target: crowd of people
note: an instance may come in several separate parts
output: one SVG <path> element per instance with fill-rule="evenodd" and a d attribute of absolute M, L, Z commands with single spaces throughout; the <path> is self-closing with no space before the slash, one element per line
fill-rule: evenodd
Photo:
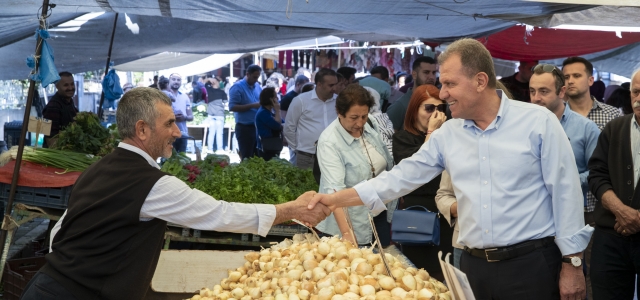
<path fill-rule="evenodd" d="M 490 54 L 482 44 L 470 38 L 454 42 L 436 59 L 422 55 L 412 63 L 411 73 L 390 74 L 384 66 L 373 67 L 368 76 L 357 78 L 355 68 L 320 69 L 313 73 L 303 68 L 288 82 L 276 75 L 261 84 L 262 67 L 249 65 L 243 78 L 224 91 L 221 78 L 194 79 L 190 96 L 180 92 L 182 77 L 178 74 L 158 78 L 156 89 L 133 89 L 124 96 L 117 115 L 120 134 L 126 141 L 118 148 L 121 158 L 99 162 L 101 168 L 128 168 L 127 163 L 145 166 L 144 193 L 134 193 L 140 221 L 156 218 L 206 229 L 266 233 L 267 226 L 287 217 L 306 220 L 324 235 L 337 235 L 358 245 L 369 245 L 373 239 L 368 215 L 372 216 L 383 246 L 391 243 L 390 229 L 394 210 L 419 205 L 440 214 L 441 242 L 438 246 L 402 246 L 402 250 L 416 266 L 426 268 L 435 279 L 444 280 L 437 257 L 439 251 L 454 253 L 454 265 L 466 273 L 477 299 L 525 299 L 533 294 L 542 299 L 609 299 L 632 299 L 636 285 L 635 279 L 639 268 L 640 196 L 635 189 L 640 176 L 640 71 L 633 74 L 631 83 L 606 87 L 595 83 L 593 64 L 581 57 L 568 57 L 561 66 L 521 61 L 518 73 L 498 81 Z M 239 213 L 249 211 L 254 220 L 238 228 L 207 218 L 194 222 L 165 212 L 171 209 L 194 213 L 196 208 L 181 208 L 193 198 L 197 206 L 212 200 L 156 173 L 155 159 L 168 156 L 168 143 L 181 152 L 193 101 L 205 101 L 210 120 L 209 149 L 221 149 L 225 102 L 235 117 L 235 130 L 241 159 L 258 156 L 268 160 L 279 156 L 284 146 L 289 148 L 290 162 L 299 168 L 312 169 L 319 177 L 319 191 L 305 194 L 287 208 L 228 206 Z M 68 256 L 82 243 L 76 236 L 95 234 L 95 227 L 70 227 L 102 215 L 83 211 L 90 188 L 71 195 L 78 199 L 54 241 L 54 250 L 64 254 L 48 257 L 48 266 L 38 280 L 44 285 L 61 285 L 76 296 L 88 294 L 99 285 L 67 274 Z M 76 107 L 65 109 L 75 89 L 63 73 L 58 92 L 43 111 L 53 121 L 54 129 L 63 127 Z M 90 187 L 101 175 L 89 169 L 79 180 L 79 185 Z M 159 182 L 179 187 L 180 195 L 162 188 Z M 314 214 L 306 219 L 301 209 L 309 202 Z M 205 210 L 211 213 L 227 203 L 216 202 Z M 174 197 L 175 201 L 152 208 L 151 204 Z M 137 108 L 141 103 L 157 109 L 157 113 Z M 150 230 L 163 224 L 148 223 Z M 321 221 L 328 208 L 333 213 Z M 145 250 L 134 248 L 140 258 Z M 139 263 L 155 264 L 153 258 Z M 128 189 L 112 187 L 122 194 Z M 142 231 L 131 231 L 131 236 L 140 235 Z"/>

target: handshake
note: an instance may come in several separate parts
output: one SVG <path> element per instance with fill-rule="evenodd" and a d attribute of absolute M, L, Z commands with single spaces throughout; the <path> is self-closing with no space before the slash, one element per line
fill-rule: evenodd
<path fill-rule="evenodd" d="M 330 215 L 336 207 L 334 203 L 334 194 L 330 195 L 326 194 L 320 194 L 313 191 L 309 191 L 301 195 L 294 201 L 282 204 L 276 205 L 276 219 L 273 224 L 278 224 L 287 220 L 296 219 L 308 226 L 313 227 Z"/>

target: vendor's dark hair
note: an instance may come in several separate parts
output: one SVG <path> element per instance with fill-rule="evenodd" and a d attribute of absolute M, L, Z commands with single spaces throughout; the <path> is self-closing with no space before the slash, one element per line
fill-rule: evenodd
<path fill-rule="evenodd" d="M 61 71 L 63 72 L 59 72 L 59 77 L 73 77 L 73 74 L 67 71 Z"/>
<path fill-rule="evenodd" d="M 421 63 L 433 64 L 437 64 L 436 60 L 433 58 L 426 56 L 423 56 L 416 58 L 412 65 L 412 71 L 417 69 L 419 68 Z"/>
<path fill-rule="evenodd" d="M 138 87 L 124 94 L 118 105 L 118 109 L 116 113 L 116 119 L 118 126 L 118 133 L 122 139 L 131 138 L 135 137 L 135 127 L 137 122 L 141 120 L 148 124 L 153 130 L 159 113 L 156 107 L 156 103 L 160 102 L 170 106 L 172 105 L 170 98 L 163 92 L 155 88 L 143 87 Z"/>
<path fill-rule="evenodd" d="M 370 72 L 372 75 L 375 74 L 380 74 L 383 80 L 385 80 L 389 78 L 389 72 L 387 68 L 383 66 L 375 66 L 377 67 L 373 67 Z"/>
<path fill-rule="evenodd" d="M 261 72 L 262 70 L 262 68 L 260 66 L 253 64 L 247 67 L 246 74 L 252 74 L 256 72 Z"/>
<path fill-rule="evenodd" d="M 348 80 L 352 77 L 350 76 L 354 76 L 357 71 L 355 68 L 344 66 L 346 67 L 342 67 L 338 68 L 336 72 L 340 74 L 347 80 Z"/>
<path fill-rule="evenodd" d="M 357 105 L 366 105 L 370 109 L 375 105 L 375 101 L 369 92 L 363 87 L 358 84 L 350 84 L 339 94 L 336 100 L 336 110 L 339 115 L 346 116 L 346 114 L 352 106 Z"/>
<path fill-rule="evenodd" d="M 316 84 L 319 83 L 323 83 L 324 81 L 324 77 L 327 76 L 337 76 L 336 71 L 326 68 L 322 68 L 317 72 L 315 76 L 315 80 L 314 80 Z"/>
<path fill-rule="evenodd" d="M 163 90 L 167 88 L 169 84 L 169 79 L 161 75 L 158 81 L 158 88 L 161 90 Z"/>
<path fill-rule="evenodd" d="M 274 87 L 265 87 L 261 92 L 259 98 L 259 102 L 262 107 L 272 106 L 272 97 L 276 95 L 276 91 Z"/>
<path fill-rule="evenodd" d="M 577 63 L 582 63 L 585 67 L 585 71 L 589 76 L 593 76 L 593 65 L 586 59 L 582 57 L 569 57 L 563 61 L 563 70 L 566 65 Z"/>

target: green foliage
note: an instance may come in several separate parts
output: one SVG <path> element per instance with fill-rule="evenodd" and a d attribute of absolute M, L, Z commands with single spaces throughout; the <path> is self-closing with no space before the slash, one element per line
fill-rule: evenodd
<path fill-rule="evenodd" d="M 115 139 L 111 134 L 109 130 L 101 125 L 97 115 L 90 112 L 79 112 L 74 119 L 74 122 L 70 124 L 63 130 L 58 133 L 56 142 L 52 148 L 60 150 L 91 154 L 101 156 L 111 153 L 115 148 Z"/>
<path fill-rule="evenodd" d="M 193 120 L 188 123 L 188 124 L 199 125 L 203 123 L 206 119 L 208 115 L 206 111 L 207 105 L 205 104 L 201 104 L 199 105 L 193 105 L 192 108 Z"/>
<path fill-rule="evenodd" d="M 192 183 L 186 182 L 191 186 L 215 198 L 231 202 L 277 204 L 294 200 L 303 193 L 310 190 L 318 190 L 318 186 L 314 179 L 311 170 L 303 170 L 295 167 L 285 160 L 274 158 L 266 163 L 262 158 L 253 158 L 245 160 L 239 164 L 231 164 L 225 167 L 218 163 L 207 162 L 207 159 L 197 165 L 201 172 Z"/>

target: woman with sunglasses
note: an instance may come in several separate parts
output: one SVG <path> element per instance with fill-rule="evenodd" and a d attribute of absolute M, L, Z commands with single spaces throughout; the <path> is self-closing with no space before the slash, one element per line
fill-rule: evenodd
<path fill-rule="evenodd" d="M 357 84 L 350 84 L 339 94 L 336 100 L 336 109 L 338 116 L 321 134 L 317 143 L 317 159 L 321 172 L 319 193 L 331 193 L 353 187 L 358 183 L 375 177 L 382 172 L 393 168 L 393 160 L 386 146 L 376 128 L 378 123 L 369 119 L 369 113 L 375 105 L 375 101 L 370 93 L 363 87 Z M 364 206 L 348 207 L 348 210 L 338 209 L 316 226 L 319 231 L 328 235 L 339 235 L 344 239 L 359 245 L 370 245 L 374 240 L 369 219 L 369 209 Z M 381 244 L 386 247 L 390 244 L 390 223 L 397 201 L 393 200 L 387 204 L 387 210 L 372 216 Z M 353 235 L 350 229 L 349 222 L 353 227 Z"/>
<path fill-rule="evenodd" d="M 416 87 L 409 102 L 404 123 L 404 127 L 393 135 L 393 156 L 396 164 L 417 152 L 429 138 L 432 132 L 438 129 L 446 120 L 446 103 L 439 98 L 439 89 L 433 85 L 427 84 Z M 453 230 L 444 217 L 440 217 L 440 246 L 402 246 L 403 253 L 419 268 L 424 268 L 429 271 L 430 275 L 439 280 L 444 280 L 437 256 L 439 250 L 445 254 L 453 251 L 451 240 L 453 234 Z M 441 177 L 440 175 L 404 197 L 400 204 L 402 208 L 418 205 L 423 206 L 433 212 L 438 212 L 435 197 L 440 185 Z"/>

